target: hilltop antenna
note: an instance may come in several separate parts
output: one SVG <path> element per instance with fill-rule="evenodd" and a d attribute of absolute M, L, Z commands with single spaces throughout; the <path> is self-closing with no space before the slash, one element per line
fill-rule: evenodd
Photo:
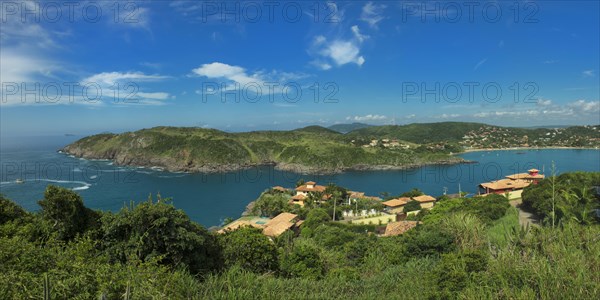
<path fill-rule="evenodd" d="M 458 184 L 459 196 L 461 196 L 462 192 L 461 191 L 461 187 L 460 183 Z"/>

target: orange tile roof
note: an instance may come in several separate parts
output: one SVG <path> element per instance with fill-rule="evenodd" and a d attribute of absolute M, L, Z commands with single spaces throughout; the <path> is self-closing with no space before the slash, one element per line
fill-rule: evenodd
<path fill-rule="evenodd" d="M 401 221 L 397 222 L 391 222 L 386 225 L 386 229 L 384 235 L 385 236 L 396 236 L 402 234 L 411 229 L 417 226 L 420 222 L 414 221 Z"/>
<path fill-rule="evenodd" d="M 349 197 L 352 198 L 363 198 L 365 197 L 365 193 L 364 192 L 360 192 L 350 191 L 349 193 Z"/>
<path fill-rule="evenodd" d="M 284 192 L 288 191 L 288 189 L 280 186 L 276 186 L 271 189 L 276 190 Z"/>
<path fill-rule="evenodd" d="M 306 182 L 305 185 L 314 185 L 317 183 L 313 181 L 308 181 L 310 182 Z"/>
<path fill-rule="evenodd" d="M 412 198 L 412 199 L 421 203 L 433 202 L 437 200 L 433 197 L 429 195 L 420 195 L 422 196 L 417 196 Z"/>
<path fill-rule="evenodd" d="M 296 188 L 296 191 L 309 192 L 324 192 L 326 188 L 325 186 L 316 185 L 312 188 L 310 188 L 306 185 L 303 185 Z"/>
<path fill-rule="evenodd" d="M 522 189 L 530 185 L 531 184 L 529 181 L 521 180 L 502 179 L 500 180 L 494 181 L 486 183 L 481 183 L 480 186 L 493 190 L 516 189 Z"/>
<path fill-rule="evenodd" d="M 295 200 L 303 200 L 307 197 L 301 194 L 299 194 L 294 196 L 290 199 Z"/>
<path fill-rule="evenodd" d="M 515 180 L 518 179 L 544 179 L 545 177 L 546 176 L 541 174 L 533 175 L 532 175 L 528 173 L 517 173 L 519 174 L 514 174 L 506 176 L 506 178 Z"/>
<path fill-rule="evenodd" d="M 400 197 L 402 198 L 392 199 L 381 203 L 384 205 L 390 207 L 396 207 L 405 205 L 409 200 L 410 202 L 410 198 L 406 197 Z"/>
<path fill-rule="evenodd" d="M 227 225 L 218 231 L 218 233 L 224 233 L 228 231 L 232 231 L 238 229 L 242 227 L 252 227 L 262 229 L 263 227 L 264 226 L 253 222 L 251 222 L 248 220 L 236 220 Z"/>
<path fill-rule="evenodd" d="M 274 237 L 278 236 L 293 226 L 294 226 L 297 215 L 285 212 L 275 217 L 265 224 L 265 228 L 263 230 L 263 234 Z"/>

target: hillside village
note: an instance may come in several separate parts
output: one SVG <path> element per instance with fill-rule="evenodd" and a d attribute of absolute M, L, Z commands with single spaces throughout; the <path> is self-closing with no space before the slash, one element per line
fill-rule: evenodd
<path fill-rule="evenodd" d="M 584 147 L 595 148 L 600 147 L 600 126 L 586 126 L 546 129 L 542 128 L 536 129 L 527 129 L 491 126 L 483 124 L 476 129 L 466 131 L 463 135 L 456 138 L 439 141 L 429 141 L 419 142 L 412 136 L 405 137 L 411 142 L 398 138 L 351 139 L 350 144 L 364 148 L 396 149 L 421 151 L 460 152 L 465 149 L 497 149 L 521 147 Z M 392 132 L 383 136 L 394 135 Z"/>
<path fill-rule="evenodd" d="M 552 146 L 559 147 L 596 147 L 600 146 L 600 126 L 582 126 L 582 132 L 585 131 L 585 134 L 574 132 L 573 128 L 559 128 L 527 131 L 517 130 L 511 128 L 507 128 L 491 126 L 483 126 L 478 130 L 473 130 L 464 135 L 459 144 L 466 148 L 474 148 L 478 149 L 487 148 L 535 147 L 548 147 Z"/>
<path fill-rule="evenodd" d="M 417 226 L 419 222 L 438 201 L 458 197 L 465 197 L 465 194 L 434 196 L 424 194 L 417 188 L 399 195 L 384 198 L 367 195 L 363 192 L 349 190 L 332 184 L 325 186 L 312 181 L 305 182 L 299 181 L 295 188 L 287 188 L 280 186 L 275 186 L 267 190 L 255 201 L 250 204 L 250 208 L 243 217 L 225 224 L 217 233 L 225 233 L 243 227 L 253 227 L 262 230 L 263 234 L 272 238 L 276 238 L 288 230 L 297 234 L 301 233 L 303 223 L 309 211 L 318 208 L 325 208 L 328 212 L 327 217 L 333 222 L 349 225 L 368 226 L 366 230 L 378 236 L 382 237 L 399 235 Z M 504 178 L 490 182 L 481 183 L 478 187 L 478 196 L 483 197 L 490 195 L 501 195 L 510 200 L 520 199 L 523 189 L 532 184 L 537 184 L 546 177 L 536 169 L 531 169 L 527 172 L 509 175 Z"/>

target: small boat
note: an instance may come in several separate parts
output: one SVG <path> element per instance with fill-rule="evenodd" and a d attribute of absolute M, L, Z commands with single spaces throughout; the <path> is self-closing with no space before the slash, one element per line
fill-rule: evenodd
<path fill-rule="evenodd" d="M 19 178 L 18 180 L 17 178 L 15 182 L 18 184 L 20 184 L 24 183 L 24 180 Z"/>

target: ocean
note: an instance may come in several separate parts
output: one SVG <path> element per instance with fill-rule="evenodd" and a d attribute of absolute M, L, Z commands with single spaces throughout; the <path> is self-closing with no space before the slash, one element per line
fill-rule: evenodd
<path fill-rule="evenodd" d="M 256 199 L 264 189 L 277 185 L 293 188 L 299 179 L 311 180 L 323 185 L 332 182 L 355 191 L 361 191 L 369 195 L 378 196 L 383 192 L 398 194 L 416 187 L 433 196 L 461 191 L 476 193 L 478 183 L 499 179 L 506 175 L 525 171 L 534 167 L 549 175 L 554 161 L 557 174 L 573 171 L 600 171 L 600 150 L 559 149 L 486 151 L 465 153 L 459 156 L 476 163 L 424 167 L 406 170 L 366 171 L 355 171 L 332 175 L 312 175 L 279 171 L 270 166 L 220 174 L 193 174 L 165 172 L 159 169 L 116 166 L 109 161 L 78 159 L 56 151 L 62 147 L 80 138 L 76 136 L 47 136 L 43 137 L 2 137 L 0 145 L 0 192 L 28 210 L 34 211 L 40 208 L 36 202 L 42 198 L 46 185 L 53 184 L 73 189 L 83 197 L 85 205 L 93 209 L 117 211 L 132 201 L 137 202 L 147 200 L 150 194 L 172 199 L 175 206 L 185 211 L 191 219 L 207 227 L 218 225 L 227 217 L 237 218 L 244 210 L 247 204 Z M 17 183 L 17 179 L 23 179 L 24 183 Z"/>

